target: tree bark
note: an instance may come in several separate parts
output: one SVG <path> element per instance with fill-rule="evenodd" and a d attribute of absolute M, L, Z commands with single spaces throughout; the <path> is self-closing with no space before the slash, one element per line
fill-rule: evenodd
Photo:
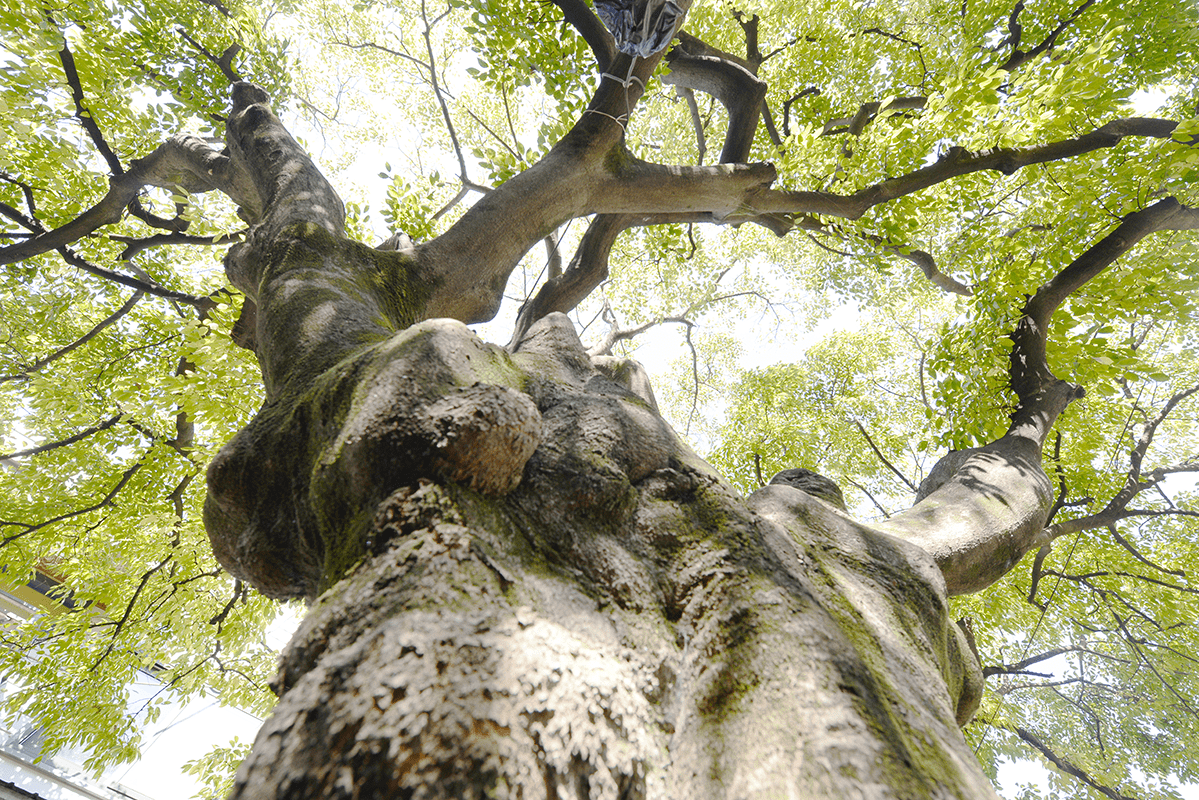
<path fill-rule="evenodd" d="M 503 270 L 488 259 L 519 248 L 504 237 L 494 199 L 468 225 L 489 230 L 487 245 L 471 245 L 460 231 L 414 251 L 379 251 L 343 238 L 340 200 L 270 112 L 260 91 L 239 88 L 229 124 L 230 148 L 267 202 L 259 226 L 226 259 L 231 279 L 257 302 L 255 341 L 269 395 L 262 412 L 217 455 L 209 470 L 205 519 L 216 554 L 228 571 L 275 597 L 320 597 L 283 656 L 276 685 L 281 701 L 237 776 L 236 798 L 753 798 L 764 797 L 976 798 L 996 796 L 959 731 L 978 703 L 983 677 L 965 636 L 947 617 L 945 577 L 925 549 L 863 525 L 799 489 L 775 484 L 743 499 L 680 441 L 659 415 L 638 365 L 588 357 L 566 316 L 554 313 L 535 321 L 506 349 L 481 342 L 460 321 L 427 318 L 446 309 L 443 278 L 455 270 L 487 282 Z M 575 171 L 610 170 L 617 184 L 626 165 L 588 139 L 549 158 L 575 152 Z M 541 197 L 524 204 L 554 218 L 563 208 Z M 571 196 L 569 213 L 600 211 Z M 514 236 L 545 226 L 531 219 Z"/>
<path fill-rule="evenodd" d="M 488 386 L 513 415 L 536 414 L 539 443 L 526 462 L 507 465 L 521 482 L 514 489 L 478 475 L 501 453 L 463 451 L 457 481 L 438 477 L 437 443 L 393 455 L 425 464 L 433 480 L 414 477 L 382 500 L 364 534 L 362 562 L 321 597 L 283 657 L 276 687 L 282 700 L 238 775 L 235 798 L 495 797 L 823 797 L 855 792 L 868 797 L 993 797 L 956 725 L 968 720 L 979 697 L 982 673 L 957 627 L 948 621 L 941 573 L 923 550 L 861 526 L 823 502 L 790 487 L 772 485 L 743 500 L 678 440 L 645 401 L 593 366 L 565 316 L 553 315 L 536 324 L 512 357 L 482 344 L 460 323 L 429 321 L 393 337 L 387 348 L 417 380 L 444 373 L 437 354 L 458 354 L 447 394 L 427 405 L 430 421 L 448 431 L 446 450 L 462 442 L 442 410 L 471 402 L 467 385 L 507 365 L 507 386 Z M 375 463 L 352 462 L 377 487 L 396 485 Z M 523 382 L 528 395 L 506 388 Z"/>

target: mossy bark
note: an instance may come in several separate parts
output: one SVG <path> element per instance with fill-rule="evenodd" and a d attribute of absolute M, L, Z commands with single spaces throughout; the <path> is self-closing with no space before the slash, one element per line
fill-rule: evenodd
<path fill-rule="evenodd" d="M 380 437 L 399 449 L 390 462 L 366 445 L 343 466 L 325 450 L 316 463 L 341 472 L 313 496 L 344 510 L 342 530 L 317 524 L 315 539 L 339 558 L 316 557 L 330 583 L 356 562 L 319 600 L 282 659 L 278 684 L 281 702 L 239 774 L 235 797 L 591 798 L 986 797 L 992 794 L 958 728 L 976 704 L 982 676 L 959 630 L 948 620 L 941 574 L 923 550 L 864 527 L 818 499 L 789 487 L 772 485 L 745 501 L 681 443 L 641 397 L 607 376 L 631 371 L 594 367 L 565 317 L 556 315 L 539 323 L 512 356 L 484 345 L 460 324 L 438 321 L 398 334 L 381 347 L 433 396 L 493 387 L 516 421 L 535 414 L 538 443 L 522 463 L 508 462 L 519 484 L 496 480 L 494 458 L 465 459 L 451 480 L 440 451 L 461 440 Z M 374 428 L 352 422 L 356 409 L 342 423 L 358 433 L 333 439 L 362 441 Z M 398 394 L 402 414 L 441 406 Z M 379 389 L 339 383 L 349 395 L 375 397 Z M 357 503 L 372 508 L 365 529 L 349 511 Z M 481 372 L 503 384 L 471 382 Z"/>
<path fill-rule="evenodd" d="M 969 645 L 947 616 L 943 572 L 923 548 L 865 526 L 797 488 L 775 485 L 743 499 L 678 439 L 659 415 L 645 374 L 635 363 L 588 356 L 566 316 L 552 313 L 527 326 L 507 349 L 483 343 L 459 321 L 425 318 L 454 306 L 445 293 L 476 274 L 480 309 L 507 266 L 477 261 L 500 245 L 472 245 L 465 231 L 539 231 L 582 201 L 571 194 L 566 211 L 536 192 L 540 174 L 561 194 L 563 174 L 547 168 L 507 183 L 470 211 L 456 238 L 388 253 L 345 240 L 339 198 L 270 112 L 262 91 L 241 86 L 229 119 L 230 148 L 267 203 L 247 242 L 229 252 L 226 271 L 256 307 L 252 337 L 269 394 L 261 413 L 211 462 L 204 518 L 216 553 L 225 568 L 272 596 L 317 598 L 314 607 L 280 662 L 280 702 L 236 778 L 237 798 L 823 798 L 994 798 L 959 729 L 977 705 L 982 677 Z M 587 115 L 550 157 L 576 160 L 575 173 L 603 168 L 603 137 L 583 136 L 606 117 Z M 546 215 L 501 230 L 505 202 Z M 512 254 L 533 243 L 507 241 L 499 249 Z"/>

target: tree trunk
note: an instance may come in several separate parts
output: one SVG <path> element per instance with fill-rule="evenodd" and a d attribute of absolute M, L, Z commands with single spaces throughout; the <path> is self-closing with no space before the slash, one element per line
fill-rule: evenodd
<path fill-rule="evenodd" d="M 226 270 L 257 308 L 255 337 L 269 398 L 257 418 L 219 453 L 210 467 L 205 519 L 216 553 L 228 570 L 273 596 L 321 596 L 282 657 L 276 688 L 282 698 L 236 778 L 237 798 L 978 798 L 995 796 L 959 730 L 978 703 L 982 674 L 965 636 L 947 617 L 945 578 L 926 550 L 863 525 L 799 489 L 776 484 L 743 499 L 680 441 L 660 417 L 637 364 L 588 356 L 566 316 L 544 316 L 506 349 L 480 342 L 461 322 L 423 317 L 448 305 L 438 247 L 385 253 L 343 238 L 340 201 L 266 107 L 262 91 L 241 86 L 229 121 L 230 149 L 253 178 L 266 206 L 250 239 L 230 252 Z M 503 186 L 478 214 L 497 215 Z M 487 282 L 503 270 L 478 268 Z"/>
<path fill-rule="evenodd" d="M 820 500 L 790 487 L 771 485 L 744 501 L 676 438 L 644 399 L 593 366 L 565 316 L 555 315 L 537 324 L 513 356 L 481 343 L 463 325 L 446 321 L 425 322 L 390 339 L 386 347 L 406 377 L 447 388 L 427 404 L 427 422 L 443 436 L 392 454 L 413 470 L 436 473 L 439 453 L 461 448 L 450 460 L 465 467 L 455 481 L 417 479 L 386 496 L 364 534 L 365 559 L 319 599 L 282 659 L 277 687 L 282 699 L 239 775 L 234 797 L 341 798 L 988 797 L 992 791 L 958 730 L 976 704 L 982 677 L 962 634 L 946 617 L 944 580 L 926 552 L 858 524 Z M 480 412 L 494 421 L 507 412 L 509 421 L 539 416 L 540 441 L 525 464 L 508 463 L 521 483 L 502 495 L 487 437 L 503 425 L 471 427 Z M 345 460 L 346 473 L 377 474 L 382 459 L 373 452 L 367 464 Z"/>

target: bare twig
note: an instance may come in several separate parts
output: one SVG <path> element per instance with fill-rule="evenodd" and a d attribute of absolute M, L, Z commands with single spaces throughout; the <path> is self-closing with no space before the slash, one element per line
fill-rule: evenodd
<path fill-rule="evenodd" d="M 880 102 L 870 102 L 862 104 L 853 116 L 828 120 L 825 124 L 822 132 L 822 136 L 829 136 L 847 132 L 851 135 L 856 137 L 861 135 L 869 123 L 876 119 L 880 111 L 903 110 L 919 110 L 924 108 L 927 103 L 927 98 L 922 96 L 899 97 L 890 102 L 884 110 Z"/>
<path fill-rule="evenodd" d="M 433 26 L 436 21 L 430 22 L 427 6 L 427 0 L 421 0 L 421 12 L 424 28 L 422 35 L 425 41 L 428 58 L 428 74 L 436 98 L 440 108 L 454 149 L 459 163 L 461 180 L 468 181 L 468 171 L 462 149 L 445 99 L 437 75 L 436 62 L 431 37 Z"/>
<path fill-rule="evenodd" d="M 603 340 L 588 351 L 590 355 L 608 355 L 617 342 L 631 339 L 659 325 L 669 323 L 685 325 L 689 328 L 695 324 L 685 317 L 680 316 L 676 317 L 664 316 L 631 328 L 621 329 L 613 323 Z"/>
<path fill-rule="evenodd" d="M 1154 418 L 1147 421 L 1129 456 L 1130 466 L 1123 486 L 1101 510 L 1079 518 L 1055 523 L 1047 527 L 1046 532 L 1051 540 L 1066 534 L 1106 527 L 1114 532 L 1117 542 L 1140 560 L 1164 572 L 1171 572 L 1148 561 L 1115 531 L 1115 522 L 1135 516 L 1153 517 L 1166 515 L 1195 516 L 1195 512 L 1184 509 L 1172 508 L 1163 510 L 1130 508 L 1129 504 L 1141 493 L 1157 486 L 1167 475 L 1199 471 L 1199 461 L 1159 467 L 1146 474 L 1142 474 L 1143 461 L 1159 427 L 1181 403 L 1199 391 L 1199 384 L 1174 393 Z"/>
<path fill-rule="evenodd" d="M 698 369 L 698 353 L 692 339 L 692 334 L 693 324 L 685 321 L 685 341 L 691 353 L 694 388 L 691 406 L 685 431 L 685 435 L 690 435 L 690 429 L 695 416 L 697 412 L 698 401 L 698 397 L 700 389 L 700 381 Z"/>
<path fill-rule="evenodd" d="M 1052 552 L 1052 548 L 1050 544 L 1046 543 L 1039 548 L 1035 556 L 1031 571 L 1031 579 L 1029 592 L 1027 598 L 1028 602 L 1038 608 L 1043 612 L 1047 610 L 1047 603 L 1041 603 L 1037 602 L 1036 597 L 1040 581 L 1044 573 L 1043 568 L 1045 558 Z"/>
<path fill-rule="evenodd" d="M 891 512 L 887 510 L 865 486 L 850 478 L 844 478 L 847 482 L 864 493 L 867 497 L 883 515 L 885 519 L 891 517 Z"/>
<path fill-rule="evenodd" d="M 61 247 L 58 251 L 66 262 L 92 275 L 124 285 L 142 292 L 198 307 L 210 302 L 207 298 L 165 288 L 158 284 L 136 278 L 92 264 L 67 247 Z"/>
<path fill-rule="evenodd" d="M 0 376 L 0 382 L 19 380 L 28 377 L 54 361 L 62 357 L 91 340 L 103 330 L 110 326 L 129 312 L 145 294 L 140 290 L 135 292 L 123 306 L 98 323 L 80 338 L 23 368 L 16 374 L 5 376 Z"/>
<path fill-rule="evenodd" d="M 863 425 L 859 420 L 853 419 L 852 421 L 866 440 L 871 449 L 883 464 L 887 467 L 914 493 L 917 491 L 917 487 L 889 460 L 885 457 L 876 445 Z"/>

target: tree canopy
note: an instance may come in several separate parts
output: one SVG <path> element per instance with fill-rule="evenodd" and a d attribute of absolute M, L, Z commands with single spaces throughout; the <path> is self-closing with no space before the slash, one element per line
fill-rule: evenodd
<path fill-rule="evenodd" d="M 1015 409 L 1068 380 L 1042 431 L 1053 505 L 1028 558 L 986 589 L 964 583 L 953 610 L 970 621 L 989 686 L 966 737 L 991 773 L 1004 758 L 1035 758 L 1054 766 L 1054 790 L 1092 797 L 1178 797 L 1175 781 L 1199 781 L 1199 645 L 1195 628 L 1199 534 L 1195 524 L 1196 234 L 1199 223 L 1199 12 L 1192 2 L 771 2 L 694 4 L 665 56 L 625 62 L 583 0 L 535 3 L 494 0 L 237 3 L 144 1 L 7 4 L 0 14 L 0 215 L 3 219 L 0 358 L 0 557 L 9 583 L 43 572 L 61 581 L 54 612 L 5 631 L 0 668 L 25 682 L 5 703 L 44 722 L 51 744 L 86 743 L 98 766 L 135 756 L 138 718 L 125 707 L 124 688 L 135 669 L 154 669 L 170 693 L 216 690 L 227 701 L 265 712 L 274 656 L 260 642 L 276 604 L 220 570 L 203 529 L 204 471 L 218 449 L 253 417 L 280 366 L 254 362 L 253 308 L 218 263 L 267 203 L 221 152 L 235 82 L 257 83 L 337 186 L 351 237 L 406 254 L 452 231 L 495 264 L 482 289 L 447 287 L 432 307 L 483 329 L 502 344 L 553 311 L 570 312 L 592 352 L 632 354 L 651 335 L 682 343 L 683 356 L 654 378 L 664 413 L 737 488 L 748 494 L 785 467 L 808 466 L 838 481 L 854 514 L 886 528 L 946 451 L 965 451 L 1001 439 Z M 625 142 L 615 181 L 601 174 L 562 225 L 511 219 L 535 249 L 471 237 L 468 214 L 547 157 L 582 121 L 608 126 Z"/>

